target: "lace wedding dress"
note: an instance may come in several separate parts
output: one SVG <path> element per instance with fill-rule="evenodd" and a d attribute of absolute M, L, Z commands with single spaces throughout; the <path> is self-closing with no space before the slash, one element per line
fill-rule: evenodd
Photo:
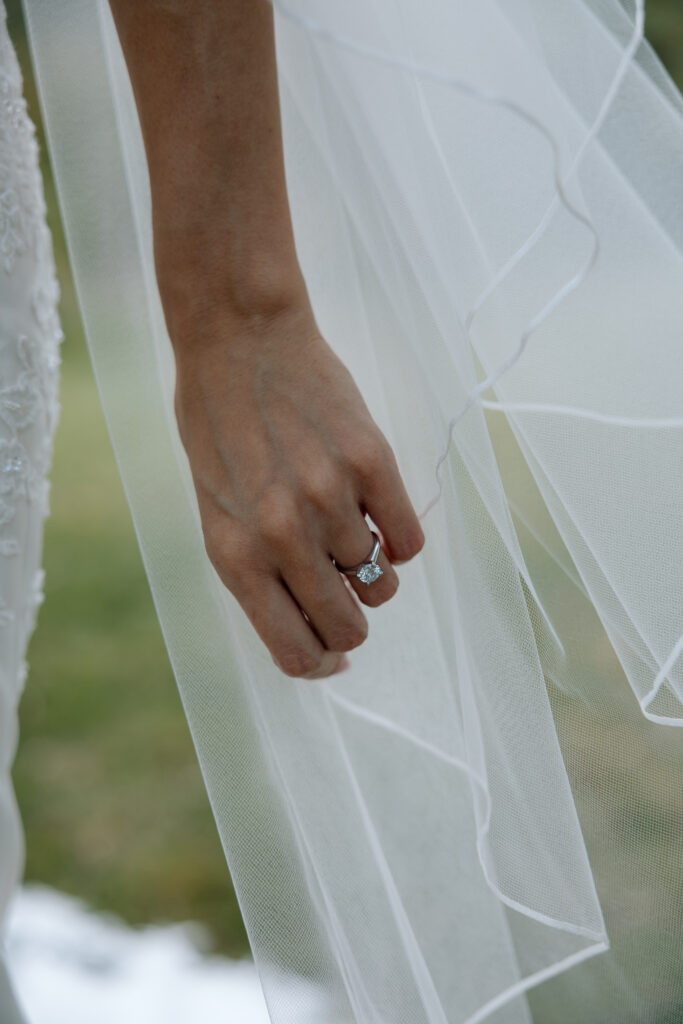
<path fill-rule="evenodd" d="M 25 652 L 42 596 L 43 573 L 41 567 L 43 523 L 48 510 L 48 474 L 58 410 L 58 379 L 60 332 L 56 308 L 58 294 L 49 233 L 45 221 L 45 207 L 34 129 L 25 109 L 19 66 L 7 33 L 4 8 L 0 3 L 0 920 L 21 873 L 23 858 L 22 833 L 10 776 L 17 739 L 17 708 L 26 676 Z M 12 1024 L 17 1013 L 0 955 L 0 1021 Z"/>
<path fill-rule="evenodd" d="M 372 615 L 370 635 L 343 676 L 316 684 L 283 679 L 206 558 L 192 480 L 173 417 L 173 358 L 155 285 L 146 166 L 132 90 L 105 0 L 24 0 L 71 257 L 97 381 L 165 638 L 273 1019 L 278 1024 L 679 1024 L 683 1018 L 683 529 L 681 351 L 683 332 L 683 100 L 643 38 L 643 0 L 274 0 L 288 187 L 299 255 L 320 329 L 351 370 L 394 450 L 427 536 L 423 553 L 403 567 L 398 595 Z M 54 344 L 54 321 L 37 331 L 28 304 L 4 348 L 22 397 L 43 394 L 21 361 Z M 43 465 L 36 447 L 36 470 L 12 458 L 4 478 L 10 507 L 23 508 Z M 27 443 L 15 415 L 5 444 Z M 26 566 L 28 604 L 38 558 Z"/>

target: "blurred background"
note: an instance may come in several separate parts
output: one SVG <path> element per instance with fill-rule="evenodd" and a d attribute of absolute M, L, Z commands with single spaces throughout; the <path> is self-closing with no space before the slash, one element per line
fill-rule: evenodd
<path fill-rule="evenodd" d="M 211 948 L 233 957 L 247 952 L 246 937 L 161 636 L 99 404 L 78 313 L 45 148 L 18 0 L 6 0 L 9 26 L 23 68 L 27 100 L 41 140 L 44 181 L 62 291 L 61 314 L 64 333 L 60 420 L 52 475 L 51 512 L 45 535 L 46 598 L 29 651 L 29 678 L 21 706 L 21 742 L 13 771 L 27 838 L 26 881 L 43 883 L 80 897 L 99 910 L 112 911 L 131 924 L 193 919 L 207 925 Z M 683 88 L 683 0 L 647 0 L 647 35 L 679 86 Z"/>

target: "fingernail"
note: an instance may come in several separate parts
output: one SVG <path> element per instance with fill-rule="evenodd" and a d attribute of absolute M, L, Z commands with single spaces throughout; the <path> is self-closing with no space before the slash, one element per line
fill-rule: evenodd
<path fill-rule="evenodd" d="M 335 674 L 343 672 L 351 668 L 351 664 L 350 659 L 345 656 L 340 662 Z"/>

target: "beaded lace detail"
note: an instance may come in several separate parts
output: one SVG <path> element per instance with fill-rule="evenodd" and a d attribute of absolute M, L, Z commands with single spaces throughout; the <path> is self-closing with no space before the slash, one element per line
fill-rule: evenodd
<path fill-rule="evenodd" d="M 0 260 L 6 272 L 12 272 L 18 256 L 25 254 L 35 245 L 43 223 L 45 210 L 41 184 L 38 178 L 38 155 L 34 127 L 28 115 L 22 93 L 21 72 L 6 29 L 4 10 L 0 8 Z"/>
<path fill-rule="evenodd" d="M 59 411 L 58 399 L 59 351 L 62 335 L 57 314 L 58 291 L 39 166 L 35 129 L 27 113 L 19 65 L 7 33 L 4 10 L 0 2 L 0 556 L 7 570 L 0 573 L 0 632 L 21 617 L 25 640 L 29 637 L 42 596 L 43 572 L 34 561 L 33 577 L 18 587 L 11 563 L 24 553 L 24 544 L 41 546 L 38 531 L 48 511 L 48 473 L 52 456 L 53 437 Z M 27 537 L 29 522 L 33 533 Z M 25 663 L 19 673 L 25 675 Z"/>

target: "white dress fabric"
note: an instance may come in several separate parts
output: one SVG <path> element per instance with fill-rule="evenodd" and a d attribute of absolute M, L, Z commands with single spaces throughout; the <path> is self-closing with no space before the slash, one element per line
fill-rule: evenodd
<path fill-rule="evenodd" d="M 43 573 L 41 567 L 43 523 L 48 510 L 48 473 L 58 409 L 58 378 L 60 331 L 56 309 L 58 295 L 49 233 L 45 221 L 45 209 L 34 130 L 26 112 L 19 67 L 7 33 L 4 8 L 0 3 L 0 922 L 23 868 L 23 839 L 10 774 L 17 741 L 17 709 L 26 676 L 26 649 L 42 594 Z M 0 951 L 0 1022 L 10 1024 L 19 1018 Z"/>
<path fill-rule="evenodd" d="M 643 4 L 608 0 L 275 0 L 287 178 L 298 252 L 321 331 L 352 371 L 394 451 L 427 535 L 423 553 L 402 568 L 399 594 L 371 616 L 370 635 L 342 676 L 315 684 L 283 678 L 206 558 L 191 477 L 173 417 L 173 360 L 154 279 L 147 170 L 130 85 L 107 4 L 99 0 L 24 0 L 77 287 L 99 389 L 162 627 L 274 1024 L 577 1024 L 679 1024 L 683 1017 L 683 530 L 683 353 L 683 100 L 643 38 Z"/>

